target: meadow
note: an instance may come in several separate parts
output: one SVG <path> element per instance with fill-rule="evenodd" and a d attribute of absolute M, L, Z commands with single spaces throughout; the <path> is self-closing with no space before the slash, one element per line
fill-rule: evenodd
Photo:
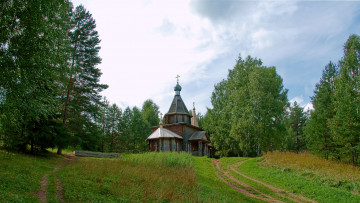
<path fill-rule="evenodd" d="M 62 197 L 65 202 L 201 202 L 258 202 L 271 201 L 294 202 L 360 202 L 359 189 L 359 168 L 340 163 L 330 162 L 309 154 L 301 154 L 278 152 L 269 153 L 259 158 L 233 157 L 217 160 L 204 157 L 193 157 L 186 153 L 155 153 L 133 154 L 121 154 L 120 158 L 111 159 L 87 158 L 78 158 L 57 171 L 53 172 L 54 168 L 65 161 L 64 157 L 55 155 L 53 151 L 42 157 L 37 157 L 20 154 L 8 153 L 0 150 L 0 202 L 37 202 L 36 193 L 39 189 L 42 176 L 48 174 L 47 202 L 60 202 L 56 196 L 56 180 L 61 179 L 63 189 Z"/>
<path fill-rule="evenodd" d="M 46 155 L 37 157 L 29 155 L 13 153 L 5 152 L 7 151 L 0 150 L 0 202 L 37 202 L 36 192 L 40 187 L 40 183 L 42 178 L 45 174 L 49 174 L 56 166 L 64 160 L 63 158 L 51 153 Z"/>

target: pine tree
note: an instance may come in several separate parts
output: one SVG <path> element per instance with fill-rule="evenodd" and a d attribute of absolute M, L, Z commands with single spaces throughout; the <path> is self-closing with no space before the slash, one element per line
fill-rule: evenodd
<path fill-rule="evenodd" d="M 69 35 L 71 43 L 71 57 L 66 93 L 64 101 L 63 123 L 68 125 L 69 128 L 78 132 L 77 134 L 82 134 L 83 129 L 78 127 L 86 125 L 93 126 L 92 120 L 96 113 L 96 105 L 101 105 L 101 97 L 100 92 L 107 88 L 109 86 L 99 83 L 102 74 L 97 65 L 101 63 L 101 59 L 98 55 L 100 49 L 99 45 L 100 41 L 98 33 L 95 29 L 96 27 L 95 21 L 90 13 L 81 5 L 74 10 L 72 17 L 72 22 L 73 28 Z M 62 145 L 59 145 L 58 152 L 60 154 L 62 149 Z M 86 135 L 93 136 L 97 136 L 92 133 Z"/>

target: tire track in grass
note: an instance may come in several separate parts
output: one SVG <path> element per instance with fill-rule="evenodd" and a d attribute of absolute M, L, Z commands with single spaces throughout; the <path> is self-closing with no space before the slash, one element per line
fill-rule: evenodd
<path fill-rule="evenodd" d="M 47 193 L 48 183 L 48 176 L 50 175 L 46 174 L 42 177 L 41 184 L 40 182 L 41 186 L 40 188 L 36 193 L 36 195 L 38 199 L 41 203 L 43 203 L 47 202 L 47 195 L 48 191 Z"/>
<path fill-rule="evenodd" d="M 213 165 L 217 170 L 219 173 L 219 178 L 232 188 L 236 190 L 249 197 L 255 198 L 266 202 L 272 202 L 281 203 L 282 201 L 274 199 L 273 197 L 269 196 L 258 190 L 238 180 L 232 176 L 227 172 L 224 172 L 219 166 L 221 162 L 218 160 L 212 160 Z M 231 181 L 226 180 L 225 177 L 228 177 Z"/>
<path fill-rule="evenodd" d="M 54 174 L 62 168 L 70 164 L 76 160 L 77 160 L 75 156 L 72 154 L 63 154 L 66 160 L 62 163 L 57 166 L 52 172 L 52 176 L 53 174 L 56 178 L 55 184 L 56 192 L 56 199 L 60 202 L 64 202 L 63 195 L 63 188 L 61 180 Z M 48 180 L 49 174 L 45 174 L 42 178 L 41 184 L 41 188 L 36 192 L 37 199 L 42 203 L 43 203 L 47 202 L 48 186 Z"/>
<path fill-rule="evenodd" d="M 63 194 L 64 194 L 63 190 L 63 186 L 61 180 L 57 177 L 55 173 L 61 169 L 62 168 L 72 163 L 77 160 L 75 156 L 72 154 L 63 154 L 63 155 L 66 159 L 66 161 L 59 165 L 53 170 L 53 174 L 54 174 L 56 178 L 56 183 L 55 181 L 56 187 L 56 199 L 60 202 L 64 202 Z"/>
<path fill-rule="evenodd" d="M 266 183 L 250 177 L 242 173 L 235 169 L 242 165 L 246 160 L 235 163 L 229 166 L 231 170 L 242 177 L 255 182 L 262 185 L 267 188 L 271 190 L 277 195 L 292 201 L 300 203 L 305 202 L 309 202 L 313 203 L 317 201 L 315 201 L 310 199 L 299 195 L 295 195 L 295 194 L 283 189 L 281 189 Z"/>

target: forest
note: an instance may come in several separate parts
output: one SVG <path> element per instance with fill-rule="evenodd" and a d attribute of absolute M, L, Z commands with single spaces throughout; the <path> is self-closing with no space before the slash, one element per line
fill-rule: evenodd
<path fill-rule="evenodd" d="M 282 78 L 276 72 L 275 67 L 267 67 L 262 65 L 261 59 L 253 58 L 249 56 L 245 59 L 239 58 L 233 69 L 229 70 L 228 77 L 216 85 L 211 98 L 213 108 L 209 109 L 203 120 L 204 128 L 211 134 L 211 140 L 215 147 L 218 156 L 261 156 L 264 152 L 276 150 L 298 152 L 308 150 L 327 159 L 333 159 L 348 162 L 359 166 L 360 138 L 360 119 L 359 115 L 360 95 L 359 89 L 360 85 L 360 37 L 352 34 L 345 43 L 343 56 L 336 64 L 330 61 L 323 69 L 322 77 L 315 87 L 314 94 L 311 98 L 313 109 L 306 111 L 297 103 L 288 103 L 287 89 L 283 87 Z"/>
<path fill-rule="evenodd" d="M 151 133 L 151 127 L 159 124 L 159 107 L 151 99 L 145 100 L 141 108 L 129 107 L 122 109 L 101 96 L 101 92 L 110 87 L 100 83 L 101 72 L 100 37 L 96 29 L 95 18 L 81 5 L 75 8 L 69 0 L 31 2 L 18 0 L 1 3 L 0 67 L 0 146 L 9 151 L 19 151 L 37 154 L 48 148 L 57 148 L 60 155 L 65 148 L 107 152 L 125 152 L 138 153 L 147 151 L 146 137 Z M 214 85 L 211 101 L 212 106 L 204 115 L 198 114 L 199 125 L 208 132 L 213 146 L 214 156 L 222 157 L 229 156 L 260 156 L 265 152 L 278 150 L 299 152 L 307 150 L 327 159 L 335 159 L 359 165 L 360 139 L 360 117 L 359 113 L 360 95 L 360 36 L 351 34 L 344 45 L 343 57 L 337 62 L 331 62 L 324 66 L 322 76 L 315 87 L 314 95 L 311 99 L 313 106 L 313 110 L 305 111 L 297 102 L 289 103 L 287 95 L 288 91 L 283 84 L 283 80 L 274 67 L 264 66 L 261 59 L 249 56 L 245 58 L 239 57 L 233 68 L 229 70 L 227 78 Z"/>
<path fill-rule="evenodd" d="M 143 152 L 148 148 L 144 140 L 151 131 L 150 127 L 159 124 L 158 111 L 159 107 L 150 100 L 145 101 L 141 109 L 127 107 L 123 112 L 116 104 L 112 104 L 99 94 L 109 86 L 100 83 L 101 71 L 99 67 L 101 60 L 99 56 L 100 40 L 95 21 L 91 14 L 81 5 L 73 9 L 72 3 L 66 0 L 60 1 L 8 1 L 1 4 L 2 14 L 0 18 L 1 22 L 0 51 L 0 140 L 4 148 L 10 151 L 29 151 L 34 154 L 49 148 L 57 147 L 60 155 L 63 148 L 69 148 L 99 151 L 118 152 Z"/>

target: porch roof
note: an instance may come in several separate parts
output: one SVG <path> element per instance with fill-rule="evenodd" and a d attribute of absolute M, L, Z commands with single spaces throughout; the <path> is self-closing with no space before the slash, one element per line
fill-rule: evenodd
<path fill-rule="evenodd" d="M 161 127 L 160 127 L 152 133 L 147 139 L 147 140 L 163 138 L 174 138 L 183 139 L 182 136 L 179 135 L 171 131 Z"/>
<path fill-rule="evenodd" d="M 193 133 L 192 133 L 189 139 L 191 141 L 195 140 L 199 140 L 209 142 L 211 141 L 207 138 L 206 133 L 206 131 L 198 131 Z"/>

